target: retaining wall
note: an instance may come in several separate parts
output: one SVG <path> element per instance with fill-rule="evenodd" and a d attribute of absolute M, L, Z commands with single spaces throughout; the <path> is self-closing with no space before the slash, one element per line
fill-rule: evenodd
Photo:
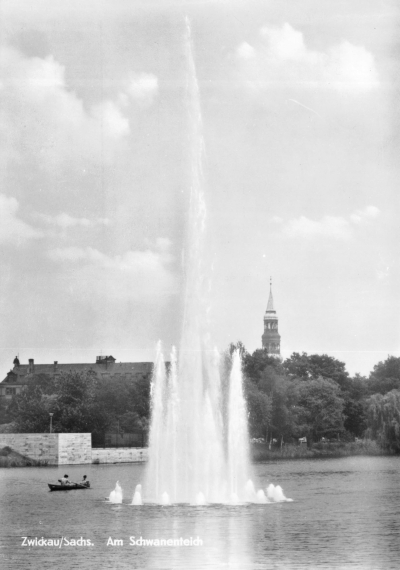
<path fill-rule="evenodd" d="M 32 434 L 0 434 L 0 448 L 8 446 L 17 452 L 31 459 L 40 461 L 44 464 L 51 465 L 83 464 L 92 462 L 91 451 L 91 433 L 57 433 L 53 434 L 39 433 Z"/>
<path fill-rule="evenodd" d="M 121 463 L 144 462 L 148 461 L 148 452 L 147 448 L 93 448 L 92 451 L 92 463 Z"/>
<path fill-rule="evenodd" d="M 8 446 L 17 452 L 31 459 L 39 461 L 46 465 L 61 465 L 103 463 L 123 463 L 144 462 L 148 460 L 148 448 L 117 448 L 91 449 L 91 433 L 34 433 L 32 434 L 0 434 L 0 448 Z"/>
<path fill-rule="evenodd" d="M 58 465 L 69 464 L 90 464 L 92 461 L 91 433 L 59 433 L 58 436 Z"/>

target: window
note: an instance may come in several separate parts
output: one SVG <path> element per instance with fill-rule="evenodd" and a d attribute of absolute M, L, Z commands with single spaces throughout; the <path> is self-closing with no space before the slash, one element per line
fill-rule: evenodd
<path fill-rule="evenodd" d="M 6 390 L 6 395 L 16 395 L 16 388 L 11 388 L 7 387 Z"/>

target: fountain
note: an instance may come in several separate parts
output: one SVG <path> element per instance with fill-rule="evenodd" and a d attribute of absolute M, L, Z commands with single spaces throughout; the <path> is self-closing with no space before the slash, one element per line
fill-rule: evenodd
<path fill-rule="evenodd" d="M 138 506 L 144 504 L 142 503 L 141 490 L 141 484 L 137 484 L 135 490 L 131 505 L 135 505 Z"/>
<path fill-rule="evenodd" d="M 185 45 L 188 70 L 187 90 L 191 159 L 191 187 L 185 249 L 185 283 L 182 327 L 179 354 L 174 347 L 170 356 L 170 365 L 167 371 L 160 343 L 158 344 L 151 389 L 151 424 L 149 436 L 149 457 L 143 489 L 143 502 L 160 504 L 165 506 L 180 503 L 199 505 L 214 503 L 242 504 L 247 502 L 262 503 L 286 500 L 280 487 L 256 491 L 250 477 L 249 443 L 246 406 L 243 391 L 240 353 L 236 351 L 228 360 L 228 370 L 223 370 L 218 352 L 210 344 L 207 321 L 207 272 L 204 266 L 204 248 L 206 217 L 202 164 L 204 148 L 199 94 L 193 55 L 189 24 L 187 20 Z M 141 487 L 137 485 L 132 504 L 142 504 Z M 222 385 L 222 378 L 228 379 L 227 388 Z"/>
<path fill-rule="evenodd" d="M 121 504 L 123 499 L 123 492 L 121 487 L 118 481 L 117 481 L 115 489 L 111 492 L 108 499 L 110 503 Z"/>

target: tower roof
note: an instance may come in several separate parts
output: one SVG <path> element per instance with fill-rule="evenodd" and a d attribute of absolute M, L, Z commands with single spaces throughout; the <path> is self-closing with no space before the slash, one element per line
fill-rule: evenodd
<path fill-rule="evenodd" d="M 266 313 L 276 313 L 275 309 L 274 308 L 273 298 L 272 291 L 272 278 L 270 278 L 270 289 L 268 302 L 267 306 Z"/>

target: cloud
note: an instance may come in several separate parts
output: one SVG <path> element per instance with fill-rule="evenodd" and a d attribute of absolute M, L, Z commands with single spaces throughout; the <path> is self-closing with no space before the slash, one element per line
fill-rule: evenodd
<path fill-rule="evenodd" d="M 353 223 L 358 224 L 364 223 L 370 220 L 376 218 L 380 214 L 380 210 L 376 207 L 372 206 L 368 206 L 362 210 L 358 210 L 351 215 L 350 218 Z"/>
<path fill-rule="evenodd" d="M 76 247 L 67 247 L 65 248 L 56 248 L 49 251 L 49 257 L 54 261 L 70 261 L 75 262 L 83 260 L 93 263 L 98 263 L 106 267 L 106 266 L 111 267 L 114 261 L 96 249 L 89 247 L 84 248 Z"/>
<path fill-rule="evenodd" d="M 238 46 L 237 51 L 237 55 L 242 58 L 245 59 L 249 59 L 255 56 L 256 55 L 256 51 L 249 43 L 245 42 L 244 42 Z"/>
<path fill-rule="evenodd" d="M 120 110 L 114 102 L 110 101 L 106 101 L 94 106 L 91 111 L 93 117 L 98 120 L 100 127 L 103 136 L 109 137 L 113 139 L 118 139 L 127 135 L 130 133 L 130 128 L 128 119 L 124 116 L 122 114 Z"/>
<path fill-rule="evenodd" d="M 156 76 L 152 74 L 146 73 L 142 73 L 135 76 L 131 81 L 127 88 L 127 92 L 131 97 L 135 99 L 146 100 L 152 100 L 158 91 L 158 80 Z"/>
<path fill-rule="evenodd" d="M 118 97 L 118 101 L 121 107 L 126 107 L 133 102 L 142 106 L 148 106 L 152 104 L 159 91 L 158 79 L 155 75 L 148 73 L 141 73 L 133 76 L 129 82 L 125 83 L 124 89 L 120 93 Z"/>
<path fill-rule="evenodd" d="M 308 237 L 323 236 L 338 239 L 345 239 L 349 238 L 351 234 L 351 230 L 349 222 L 341 217 L 325 216 L 319 221 L 312 220 L 304 216 L 300 216 L 300 218 L 287 222 L 282 231 L 285 236 L 290 237 Z"/>
<path fill-rule="evenodd" d="M 39 238 L 43 236 L 42 232 L 39 231 L 23 221 L 19 219 L 17 214 L 19 207 L 19 203 L 15 198 L 0 194 L 0 243 L 10 243 L 16 245 L 20 245 L 28 240 Z"/>
<path fill-rule="evenodd" d="M 255 47 L 245 42 L 238 46 L 236 53 L 246 81 L 250 87 L 260 89 L 274 85 L 284 86 L 293 85 L 305 87 L 332 89 L 339 92 L 354 93 L 368 92 L 379 86 L 379 80 L 373 56 L 362 46 L 357 46 L 345 41 L 333 46 L 325 51 L 318 51 L 312 50 L 307 47 L 302 33 L 286 23 L 280 28 L 263 27 L 260 31 Z"/>
<path fill-rule="evenodd" d="M 67 272 L 71 290 L 82 298 L 86 298 L 92 303 L 115 301 L 138 301 L 148 303 L 158 303 L 161 299 L 175 294 L 177 285 L 176 278 L 170 267 L 173 260 L 167 240 L 163 240 L 152 250 L 148 249 L 144 251 L 128 251 L 121 255 L 109 256 L 92 247 L 78 247 L 56 248 L 51 250 L 48 255 L 52 261 L 68 266 Z"/>
<path fill-rule="evenodd" d="M 271 28 L 265 27 L 261 28 L 260 33 L 261 38 L 266 42 L 269 55 L 272 60 L 279 61 L 285 60 L 304 61 L 315 64 L 318 60 L 318 53 L 307 50 L 305 45 L 302 33 L 293 29 L 287 22 L 280 28 Z"/>
<path fill-rule="evenodd" d="M 302 216 L 296 219 L 290 220 L 283 224 L 281 232 L 285 236 L 291 238 L 306 238 L 323 237 L 341 240 L 349 239 L 353 234 L 355 226 L 365 223 L 377 217 L 380 213 L 379 209 L 373 206 L 369 206 L 361 210 L 359 210 L 352 214 L 348 218 L 332 216 L 324 216 L 318 221 Z"/>
<path fill-rule="evenodd" d="M 162 252 L 168 252 L 170 249 L 172 245 L 172 241 L 167 238 L 157 238 L 156 243 L 156 248 Z"/>
<path fill-rule="evenodd" d="M 0 95 L 1 111 L 0 119 L 3 133 L 3 140 L 7 142 L 1 150 L 6 158 L 12 158 L 21 162 L 32 157 L 41 169 L 57 170 L 62 163 L 70 164 L 72 160 L 110 160 L 118 148 L 118 144 L 130 133 L 129 121 L 121 110 L 117 101 L 107 100 L 87 108 L 79 97 L 67 87 L 65 76 L 65 68 L 53 56 L 28 58 L 11 48 L 5 47 L 0 50 L 0 69 L 3 79 Z"/>
<path fill-rule="evenodd" d="M 99 225 L 103 225 L 107 226 L 110 224 L 110 220 L 106 218 L 97 218 L 91 220 L 87 218 L 77 218 L 70 215 L 66 213 L 62 213 L 57 215 L 53 216 L 43 214 L 39 214 L 36 216 L 45 222 L 50 225 L 54 225 L 63 229 L 66 229 L 79 226 L 81 227 L 90 228 Z"/>

